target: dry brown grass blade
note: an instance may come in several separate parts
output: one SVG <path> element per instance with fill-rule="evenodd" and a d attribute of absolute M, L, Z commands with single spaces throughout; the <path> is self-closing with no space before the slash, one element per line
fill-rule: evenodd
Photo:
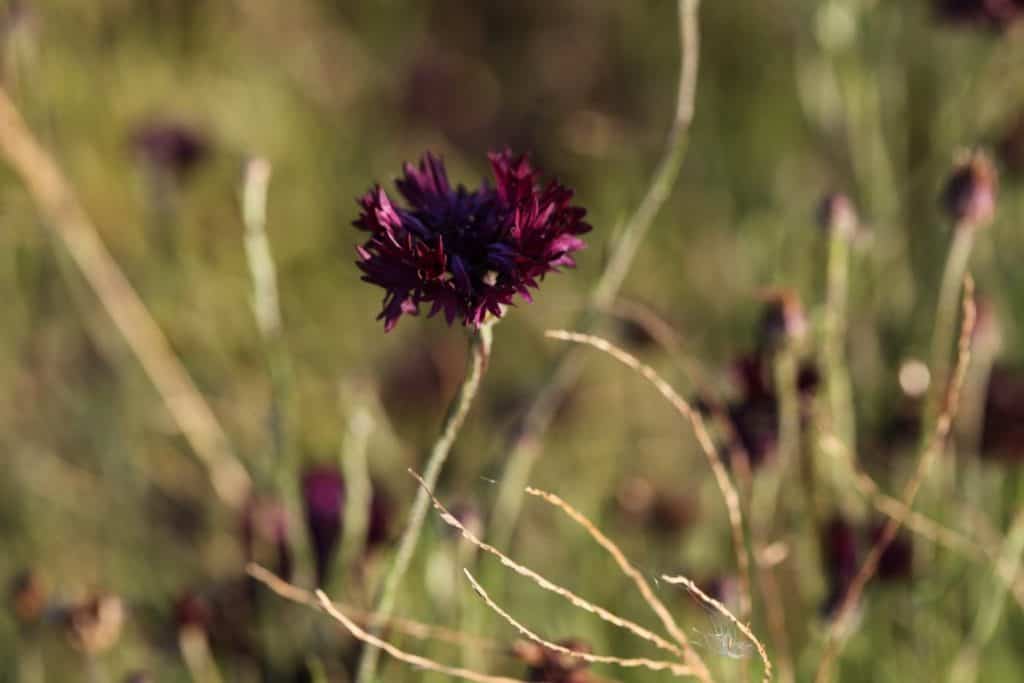
<path fill-rule="evenodd" d="M 608 354 L 649 381 L 678 412 L 691 423 L 700 446 L 706 457 L 726 506 L 736 555 L 740 582 L 740 613 L 745 616 L 749 615 L 751 606 L 750 589 L 750 562 L 746 547 L 739 496 L 720 458 L 702 417 L 655 370 L 620 348 L 600 337 L 562 330 L 547 330 L 546 337 L 590 346 Z"/>
<path fill-rule="evenodd" d="M 354 621 L 336 608 L 332 602 L 322 590 L 317 590 L 315 594 L 323 610 L 340 623 L 356 638 L 369 645 L 380 649 L 396 659 L 423 670 L 451 676 L 476 683 L 525 683 L 520 679 L 485 674 L 459 667 L 451 667 L 425 657 L 406 652 L 387 642 L 368 633 L 357 625 Z"/>
<path fill-rule="evenodd" d="M 693 651 L 688 639 L 664 604 L 654 593 L 646 579 L 629 561 L 617 546 L 584 515 L 557 495 L 528 486 L 526 493 L 538 497 L 561 510 L 586 530 L 589 535 L 610 554 L 624 574 L 635 583 L 644 600 L 660 620 L 664 628 L 683 648 L 687 655 L 687 660 L 696 665 L 700 659 Z"/>
<path fill-rule="evenodd" d="M 38 143 L 4 89 L 0 87 L 0 153 L 21 178 L 46 220 L 46 224 L 59 238 L 153 384 L 179 429 L 208 471 L 214 489 L 220 498 L 233 507 L 239 507 L 247 497 L 251 482 L 248 473 L 231 451 L 228 440 L 216 417 L 142 301 L 111 255 L 60 169 L 47 151 Z"/>
<path fill-rule="evenodd" d="M 684 658 L 684 651 L 667 640 L 634 622 L 614 614 L 609 611 L 586 600 L 566 588 L 554 583 L 530 569 L 516 562 L 494 547 L 482 541 L 470 531 L 428 490 L 435 509 L 439 512 L 441 520 L 456 530 L 468 541 L 481 550 L 497 558 L 502 564 L 521 576 L 529 579 L 543 589 L 563 597 L 576 607 L 596 615 L 603 620 L 627 631 L 663 650 L 671 653 L 680 658 Z M 425 488 L 424 481 L 411 469 L 410 474 Z"/>
<path fill-rule="evenodd" d="M 741 621 L 719 601 L 707 595 L 690 579 L 684 576 L 671 576 L 663 575 L 662 579 L 671 584 L 683 585 L 694 595 L 707 605 L 719 613 L 734 625 L 753 645 L 758 652 L 764 666 L 764 672 L 763 681 L 770 681 L 772 677 L 772 666 L 765 647 L 748 626 Z"/>
<path fill-rule="evenodd" d="M 668 671 L 677 676 L 693 676 L 694 672 L 690 667 L 673 662 L 653 660 L 644 658 L 623 658 L 577 651 L 547 640 L 533 632 L 494 602 L 492 598 L 467 569 L 463 569 L 474 590 L 489 607 L 523 636 L 550 650 L 557 652 L 591 663 L 611 664 L 625 668 L 644 668 L 654 671 Z"/>
<path fill-rule="evenodd" d="M 417 639 L 443 642 L 462 647 L 466 646 L 497 651 L 501 651 L 506 649 L 503 645 L 493 640 L 454 630 L 402 618 L 392 618 L 386 622 L 386 627 L 391 631 Z M 248 575 L 261 583 L 277 595 L 289 601 L 319 609 L 322 605 L 312 592 L 285 581 L 275 574 L 258 564 L 250 563 L 246 569 Z M 368 625 L 375 615 L 371 612 L 339 603 L 334 603 L 336 608 L 344 613 L 355 622 Z"/>
<path fill-rule="evenodd" d="M 831 678 L 832 665 L 845 644 L 845 631 L 847 617 L 858 602 L 865 586 L 875 574 L 882 555 L 895 537 L 914 501 L 932 462 L 941 453 L 951 429 L 959 402 L 959 397 L 970 360 L 971 341 L 976 319 L 973 279 L 968 274 L 964 279 L 963 304 L 963 321 L 961 326 L 955 369 L 933 432 L 928 442 L 922 450 L 912 477 L 905 486 L 900 501 L 904 511 L 888 520 L 880 536 L 872 547 L 846 593 L 827 634 L 823 655 L 816 677 L 817 683 L 824 683 Z"/>

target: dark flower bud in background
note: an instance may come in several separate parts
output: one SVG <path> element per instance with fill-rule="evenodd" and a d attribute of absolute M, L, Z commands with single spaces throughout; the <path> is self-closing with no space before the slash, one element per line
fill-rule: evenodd
<path fill-rule="evenodd" d="M 132 136 L 131 143 L 137 155 L 146 166 L 171 177 L 178 181 L 183 181 L 208 158 L 210 151 L 209 141 L 199 130 L 181 123 L 165 120 L 152 120 L 139 126 Z"/>
<path fill-rule="evenodd" d="M 630 477 L 623 482 L 616 491 L 615 502 L 619 516 L 628 523 L 669 537 L 676 536 L 692 525 L 697 513 L 697 508 L 693 500 L 689 495 L 676 491 L 658 490 L 649 478 L 643 477 Z"/>
<path fill-rule="evenodd" d="M 390 540 L 392 523 L 394 515 L 394 504 L 390 496 L 383 487 L 374 484 L 372 488 L 366 542 L 367 550 L 371 550 L 384 545 Z"/>
<path fill-rule="evenodd" d="M 843 193 L 833 193 L 826 196 L 820 203 L 817 210 L 817 221 L 820 227 L 831 236 L 847 240 L 851 240 L 855 237 L 859 222 L 858 216 L 852 201 Z"/>
<path fill-rule="evenodd" d="M 449 510 L 454 517 L 470 532 L 478 537 L 482 537 L 484 531 L 482 514 L 478 505 L 470 501 L 459 501 L 452 504 Z M 458 531 L 447 525 L 443 528 L 444 533 L 450 536 L 461 537 Z"/>
<path fill-rule="evenodd" d="M 982 426 L 981 453 L 984 457 L 1017 463 L 1024 462 L 1024 373 L 1021 369 L 1004 365 L 996 365 L 991 371 L 986 393 Z"/>
<path fill-rule="evenodd" d="M 1024 175 L 1024 112 L 1021 112 L 1011 124 L 1005 134 L 999 146 L 1000 158 L 1010 174 Z"/>
<path fill-rule="evenodd" d="M 289 524 L 287 510 L 280 502 L 269 498 L 253 497 L 246 505 L 242 514 L 242 527 L 241 531 L 243 551 L 246 562 L 254 562 L 272 569 L 285 580 L 290 580 L 293 569 L 293 557 L 290 543 Z"/>
<path fill-rule="evenodd" d="M 155 679 L 147 671 L 133 671 L 135 672 L 130 672 L 122 679 L 123 683 L 155 683 Z"/>
<path fill-rule="evenodd" d="M 822 609 L 827 616 L 832 617 L 844 600 L 851 584 L 859 569 L 859 545 L 856 530 L 848 521 L 838 515 L 827 522 L 823 530 L 821 541 L 823 566 L 828 589 L 828 593 Z"/>
<path fill-rule="evenodd" d="M 807 319 L 799 299 L 795 292 L 788 290 L 779 290 L 764 294 L 765 304 L 759 327 L 759 344 L 762 349 L 773 350 L 792 343 L 799 343 L 807 333 L 808 325 Z"/>
<path fill-rule="evenodd" d="M 906 533 L 898 533 L 893 540 L 881 555 L 877 569 L 877 577 L 883 581 L 896 581 L 910 579 L 913 573 L 913 546 L 911 538 Z M 872 544 L 877 544 L 883 533 L 886 522 L 877 522 L 871 527 L 869 537 Z"/>
<path fill-rule="evenodd" d="M 122 600 L 117 595 L 101 594 L 66 608 L 64 615 L 66 635 L 73 648 L 92 656 L 107 651 L 116 644 L 120 637 L 125 617 L 125 608 Z"/>
<path fill-rule="evenodd" d="M 531 301 L 530 291 L 547 273 L 575 265 L 572 254 L 585 246 L 580 236 L 592 228 L 583 220 L 586 210 L 570 204 L 574 192 L 552 180 L 541 186 L 540 177 L 524 156 L 515 157 L 508 151 L 489 155 L 496 187 L 485 183 L 472 192 L 463 186 L 451 187 L 443 162 L 428 152 L 417 166 L 405 164 L 403 177 L 395 182 L 408 207 L 394 205 L 385 191 L 377 186 L 358 201 L 363 211 L 353 225 L 372 234 L 357 250 L 363 280 L 386 290 L 380 316 L 389 332 L 403 314 L 416 315 L 422 304 L 430 304 L 429 316 L 442 312 L 450 325 L 458 318 L 468 327 L 480 327 L 488 315 L 500 317 L 517 295 Z"/>
<path fill-rule="evenodd" d="M 9 592 L 10 603 L 15 618 L 20 624 L 27 625 L 35 624 L 42 620 L 47 609 L 48 601 L 46 589 L 37 573 L 31 570 L 26 570 L 16 576 L 11 582 Z"/>
<path fill-rule="evenodd" d="M 984 227 L 992 221 L 995 215 L 998 190 L 998 172 L 990 160 L 983 152 L 974 152 L 961 161 L 957 163 L 945 186 L 942 196 L 942 205 L 948 216 L 959 226 L 974 228 Z"/>
<path fill-rule="evenodd" d="M 513 654 L 528 666 L 526 680 L 539 683 L 589 683 L 593 680 L 587 671 L 588 663 L 581 659 L 568 654 L 551 650 L 531 641 L 520 640 L 513 645 Z M 573 651 L 588 654 L 592 652 L 590 645 L 579 639 L 565 639 L 556 644 Z"/>
<path fill-rule="evenodd" d="M 212 608 L 207 600 L 194 592 L 184 592 L 174 603 L 174 623 L 177 630 L 194 629 L 209 633 L 213 620 Z"/>
<path fill-rule="evenodd" d="M 1024 16 L 1024 0 L 936 0 L 935 8 L 940 18 L 950 22 L 982 25 L 987 26 L 1000 30 L 1005 30 L 1016 21 Z"/>
<path fill-rule="evenodd" d="M 307 470 L 303 473 L 301 484 L 306 523 L 311 539 L 314 555 L 317 585 L 324 585 L 342 533 L 342 515 L 345 499 L 345 483 L 339 471 L 332 466 L 322 465 Z"/>

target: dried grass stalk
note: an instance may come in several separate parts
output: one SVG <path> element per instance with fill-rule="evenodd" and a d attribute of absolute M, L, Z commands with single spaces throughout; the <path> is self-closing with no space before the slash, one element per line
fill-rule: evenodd
<path fill-rule="evenodd" d="M 727 509 L 740 578 L 740 611 L 744 616 L 749 615 L 751 606 L 749 573 L 750 562 L 746 547 L 739 496 L 723 464 L 702 417 L 655 370 L 625 351 L 602 338 L 592 335 L 559 330 L 547 330 L 546 337 L 591 346 L 608 354 L 649 381 L 676 410 L 691 423 L 698 442 L 707 459 Z"/>
<path fill-rule="evenodd" d="M 668 671 L 677 676 L 691 676 L 695 673 L 690 667 L 673 662 L 653 660 L 644 658 L 622 658 L 613 656 L 599 655 L 574 650 L 543 638 L 532 631 L 497 605 L 486 591 L 467 569 L 463 569 L 464 573 L 470 582 L 474 590 L 489 607 L 523 636 L 547 649 L 590 663 L 598 663 L 611 664 L 627 668 L 644 668 L 654 671 Z"/>
<path fill-rule="evenodd" d="M 525 491 L 531 495 L 538 497 L 566 513 L 572 519 L 586 530 L 589 535 L 610 554 L 624 574 L 634 582 L 644 600 L 658 617 L 666 630 L 680 645 L 690 658 L 697 658 L 687 638 L 661 600 L 655 595 L 646 579 L 628 560 L 618 547 L 584 515 L 558 496 L 529 486 Z"/>
<path fill-rule="evenodd" d="M 497 558 L 502 564 L 518 574 L 529 579 L 543 589 L 561 596 L 575 606 L 593 614 L 613 625 L 628 631 L 638 637 L 651 643 L 657 648 L 671 653 L 680 658 L 684 658 L 684 651 L 677 646 L 640 625 L 627 619 L 618 616 L 605 609 L 590 602 L 574 593 L 570 590 L 552 582 L 528 568 L 516 562 L 494 547 L 482 541 L 470 531 L 428 490 L 431 499 L 442 520 L 460 533 L 462 537 L 481 550 Z M 410 469 L 410 473 L 425 489 L 425 484 L 417 474 Z"/>
<path fill-rule="evenodd" d="M 346 628 L 353 636 L 366 644 L 382 650 L 394 658 L 423 670 L 451 676 L 476 683 L 525 683 L 520 679 L 516 679 L 500 676 L 495 676 L 481 673 L 459 667 L 451 667 L 425 657 L 406 652 L 387 642 L 363 630 L 353 620 L 337 609 L 325 593 L 318 589 L 315 594 L 320 603 L 321 608 Z"/>
<path fill-rule="evenodd" d="M 454 630 L 402 618 L 394 617 L 385 622 L 387 628 L 391 631 L 417 639 L 443 642 L 462 647 L 471 647 L 497 651 L 505 649 L 502 645 L 493 640 Z M 287 600 L 317 609 L 321 608 L 320 601 L 309 591 L 287 582 L 260 565 L 251 562 L 246 569 L 248 575 L 263 584 L 274 593 Z M 371 623 L 376 615 L 371 612 L 335 602 L 335 608 L 343 612 L 354 622 L 365 624 Z"/>
<path fill-rule="evenodd" d="M 662 579 L 671 584 L 683 585 L 694 595 L 707 605 L 719 613 L 735 626 L 753 645 L 758 652 L 764 666 L 763 682 L 771 681 L 772 676 L 772 666 L 765 647 L 748 626 L 742 622 L 721 602 L 707 595 L 690 579 L 684 576 L 673 576 L 663 575 Z"/>

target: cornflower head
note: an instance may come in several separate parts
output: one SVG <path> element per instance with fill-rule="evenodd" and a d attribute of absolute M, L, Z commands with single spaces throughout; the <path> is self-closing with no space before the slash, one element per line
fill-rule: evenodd
<path fill-rule="evenodd" d="M 417 165 L 405 163 L 403 176 L 394 183 L 407 204 L 401 207 L 378 185 L 358 200 L 362 210 L 354 225 L 371 235 L 357 250 L 363 280 L 386 290 L 380 318 L 388 331 L 392 330 L 403 314 L 417 315 L 422 304 L 430 304 L 429 316 L 443 312 L 449 325 L 459 318 L 466 327 L 479 328 L 488 316 L 501 317 L 506 306 L 513 305 L 516 295 L 532 301 L 531 292 L 548 272 L 575 265 L 572 254 L 586 246 L 580 236 L 592 228 L 584 221 L 585 209 L 570 204 L 574 192 L 553 180 L 541 185 L 540 175 L 523 155 L 518 157 L 507 151 L 489 154 L 495 185 L 483 182 L 477 190 L 451 185 L 442 160 L 428 152 Z"/>

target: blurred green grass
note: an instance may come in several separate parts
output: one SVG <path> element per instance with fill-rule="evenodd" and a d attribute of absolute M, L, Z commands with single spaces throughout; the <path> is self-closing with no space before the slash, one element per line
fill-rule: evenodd
<path fill-rule="evenodd" d="M 433 321 L 407 318 L 387 337 L 375 320 L 380 294 L 359 281 L 354 261 L 356 197 L 428 148 L 444 154 L 454 177 L 470 185 L 487 173 L 484 152 L 508 144 L 576 188 L 595 228 L 577 271 L 549 278 L 535 304 L 518 308 L 501 324 L 480 402 L 460 439 L 439 493 L 446 499 L 467 499 L 488 510 L 495 489 L 480 477 L 500 475 L 500 443 L 509 405 L 535 392 L 557 348 L 540 331 L 569 324 L 584 303 L 619 223 L 641 198 L 671 118 L 677 67 L 674 3 L 588 1 L 464 3 L 451 0 L 358 2 L 54 1 L 7 4 L 4 83 L 70 177 L 107 243 L 219 415 L 242 459 L 258 468 L 268 457 L 269 381 L 251 309 L 238 200 L 241 165 L 250 154 L 273 162 L 268 220 L 294 377 L 299 461 L 336 460 L 351 405 L 339 404 L 339 382 L 362 378 L 386 379 L 431 346 L 459 372 L 463 334 Z M 870 231 L 853 264 L 849 355 L 863 442 L 872 442 L 900 398 L 896 373 L 902 360 L 928 351 L 936 286 L 949 235 L 936 200 L 957 147 L 997 144 L 1013 116 L 1024 108 L 1024 35 L 940 25 L 927 2 L 772 0 L 757 4 L 705 2 L 696 118 L 683 174 L 631 272 L 624 294 L 651 305 L 680 331 L 685 355 L 697 359 L 717 388 L 726 387 L 730 361 L 753 346 L 762 288 L 792 286 L 812 312 L 823 299 L 824 239 L 812 221 L 815 204 L 826 191 L 840 189 L 854 196 Z M 124 596 L 132 608 L 124 639 L 105 663 L 114 680 L 130 668 L 148 668 L 161 680 L 187 680 L 172 646 L 151 644 L 181 590 L 239 573 L 238 519 L 220 507 L 151 388 L 9 170 L 0 173 L 0 291 L 7 302 L 0 355 L 0 433 L 7 466 L 0 480 L 0 577 L 33 567 L 64 598 L 102 587 Z M 648 573 L 683 568 L 700 577 L 731 571 L 732 554 L 723 510 L 689 430 L 641 381 L 604 359 L 593 358 L 566 416 L 553 430 L 532 481 L 571 500 L 609 530 Z M 920 582 L 871 594 L 865 627 L 843 656 L 842 680 L 939 680 L 972 611 L 945 598 L 920 602 L 974 570 L 951 558 L 925 568 Z M 522 520 L 514 555 L 622 614 L 644 620 L 642 605 L 588 540 L 532 503 Z M 1019 176 L 1004 173 L 998 219 L 980 238 L 971 269 L 1004 330 L 1003 361 L 1018 362 L 1024 287 L 1016 265 L 1024 255 L 1024 194 Z M 153 119 L 184 122 L 209 137 L 211 157 L 174 191 L 171 227 L 178 257 L 164 258 L 147 239 L 151 194 L 130 136 Z M 482 620 L 485 632 L 506 640 L 515 635 L 483 614 L 464 582 L 443 587 L 453 545 L 434 522 L 408 586 L 403 612 L 433 623 Z M 403 470 L 418 464 L 454 387 L 450 383 L 391 410 L 395 430 L 411 449 L 400 453 L 379 433 L 370 444 L 371 472 L 403 506 L 415 488 Z M 639 646 L 490 566 L 483 581 L 547 635 L 588 637 L 599 652 L 634 653 Z M 611 504 L 620 481 L 636 474 L 696 497 L 697 520 L 684 534 L 665 538 L 620 523 Z M 1020 613 L 1009 608 L 1000 637 L 987 649 L 983 680 L 1016 680 L 1024 631 Z M 796 666 L 803 677 L 814 671 L 815 604 L 792 597 L 791 641 L 810 648 Z M 277 636 L 290 657 L 325 647 L 299 611 L 275 602 L 283 621 L 305 625 Z M 0 619 L 0 680 L 16 680 L 16 625 Z M 78 680 L 77 661 L 56 642 L 47 645 L 49 680 Z M 814 586 L 819 569 L 804 556 L 783 577 L 788 585 Z M 707 616 L 662 586 L 687 623 L 708 630 Z M 1014 493 L 990 497 L 988 511 L 999 523 L 1023 498 Z M 644 352 L 687 393 L 695 392 L 664 352 Z M 434 679 L 389 664 L 384 681 Z M 1019 472 L 991 468 L 991 487 Z M 909 468 L 906 452 L 882 471 Z M 648 674 L 626 671 L 617 680 L 651 680 Z M 346 586 L 358 602 L 366 589 Z"/>

